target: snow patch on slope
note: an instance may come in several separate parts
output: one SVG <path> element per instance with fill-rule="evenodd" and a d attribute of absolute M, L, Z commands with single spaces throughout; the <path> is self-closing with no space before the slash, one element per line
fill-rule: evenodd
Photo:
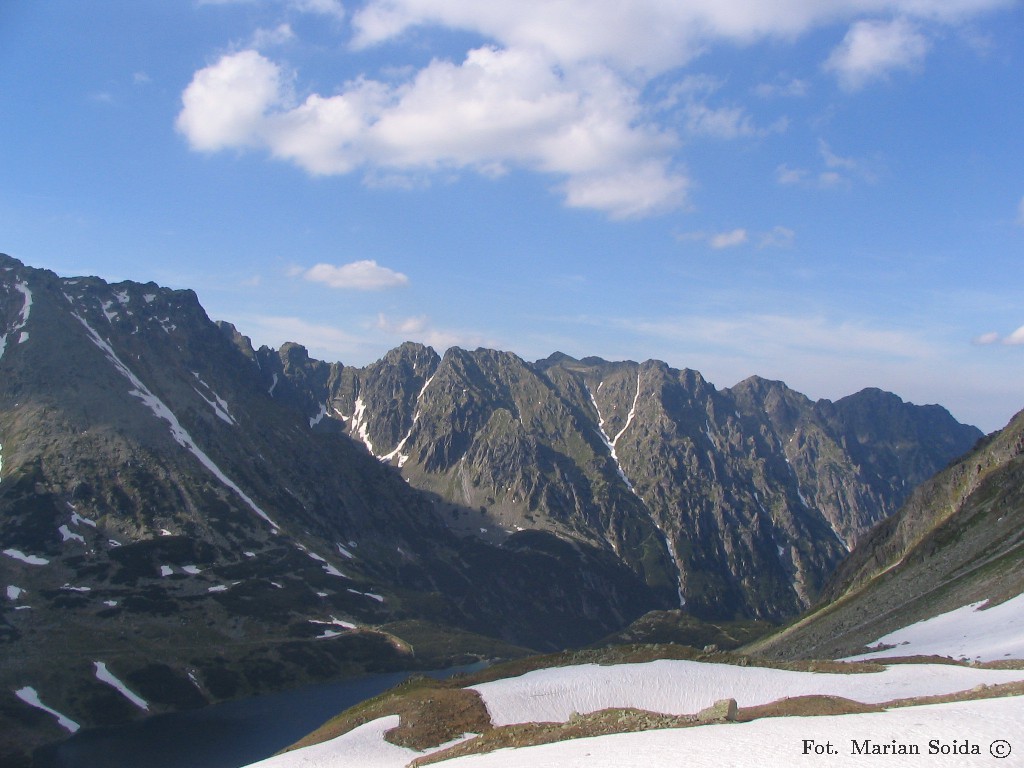
<path fill-rule="evenodd" d="M 381 461 L 390 462 L 396 457 L 398 458 L 398 467 L 401 468 L 408 461 L 409 456 L 401 452 L 410 438 L 414 428 L 420 417 L 420 403 L 428 387 L 435 377 L 432 375 L 425 380 L 421 389 L 416 398 L 416 406 L 412 422 L 408 431 L 393 450 L 389 454 L 379 457 Z"/>
<path fill-rule="evenodd" d="M 149 712 L 149 704 L 143 699 L 128 688 L 123 682 L 110 672 L 104 662 L 94 661 L 95 675 L 98 680 L 112 687 L 133 704 L 140 709 Z"/>
<path fill-rule="evenodd" d="M 33 555 L 26 555 L 23 551 L 11 548 L 3 550 L 3 554 L 29 565 L 42 566 L 49 564 L 49 560 L 45 558 Z"/>
<path fill-rule="evenodd" d="M 17 697 L 25 703 L 32 707 L 39 709 L 55 717 L 59 725 L 70 733 L 75 733 L 80 729 L 80 725 L 66 716 L 42 703 L 38 693 L 32 686 L 26 686 L 14 692 Z"/>
<path fill-rule="evenodd" d="M 62 537 L 62 542 L 75 541 L 85 544 L 85 538 L 79 534 L 72 532 L 67 524 L 59 526 L 58 531 Z"/>
<path fill-rule="evenodd" d="M 890 648 L 885 647 L 845 659 L 850 661 L 889 658 L 901 656 L 934 655 L 979 661 L 996 661 L 1008 658 L 1024 659 L 1024 593 L 1001 604 L 986 608 L 988 601 L 977 602 L 908 626 L 883 636 L 869 646 L 895 646 Z"/>
<path fill-rule="evenodd" d="M 377 456 L 374 452 L 373 447 L 368 435 L 368 422 L 366 419 L 366 406 L 360 395 L 355 401 L 355 408 L 351 418 L 350 433 L 355 435 L 364 443 L 371 455 Z"/>
<path fill-rule="evenodd" d="M 589 396 L 598 418 L 598 425 L 599 435 L 606 446 L 615 465 L 617 473 L 632 493 L 639 499 L 643 501 L 626 475 L 616 452 L 616 444 L 631 424 L 635 416 L 636 409 L 640 394 L 641 378 L 638 370 L 636 392 L 624 426 L 614 437 L 610 438 L 604 428 L 605 422 L 598 405 L 594 394 L 584 382 L 584 386 Z M 685 607 L 686 602 L 683 591 L 683 569 L 677 552 L 670 537 L 664 530 L 659 522 L 654 516 L 650 515 L 651 520 L 662 535 L 666 549 L 676 569 L 677 575 L 677 595 L 680 608 Z M 599 393 L 604 382 L 598 384 Z"/>
<path fill-rule="evenodd" d="M 193 388 L 196 392 L 213 410 L 218 417 L 225 422 L 231 425 L 237 425 L 237 423 L 230 413 L 228 403 L 222 398 L 207 384 L 202 380 L 197 372 L 192 372 L 197 381 L 208 391 L 213 398 L 212 400 L 203 395 L 197 388 Z"/>
<path fill-rule="evenodd" d="M 309 418 L 309 426 L 311 429 L 321 422 L 328 412 L 326 404 L 322 404 L 318 413 L 313 417 Z"/>
<path fill-rule="evenodd" d="M 16 290 L 22 294 L 24 298 L 23 306 L 19 314 L 19 322 L 13 327 L 12 332 L 17 331 L 22 331 L 27 323 L 30 316 L 33 302 L 33 296 L 31 291 L 26 283 L 19 283 L 14 286 Z M 24 341 L 28 336 L 24 332 L 20 341 Z"/>
<path fill-rule="evenodd" d="M 594 393 L 584 384 L 593 406 L 598 416 L 599 435 L 606 446 L 616 466 L 617 472 L 632 493 L 637 494 L 633 485 L 624 472 L 616 452 L 616 446 L 618 441 L 630 426 L 635 416 L 637 404 L 640 394 L 640 375 L 638 371 L 637 378 L 636 392 L 630 409 L 627 415 L 626 422 L 620 431 L 613 437 L 609 437 L 605 429 L 605 421 L 596 400 Z M 598 387 L 598 393 L 605 382 L 601 381 Z"/>
<path fill-rule="evenodd" d="M 31 291 L 26 283 L 16 283 L 13 288 L 22 294 L 24 300 L 23 305 L 19 313 L 18 321 L 8 332 L 0 336 L 0 358 L 1 360 L 6 349 L 8 338 L 18 333 L 18 337 L 16 343 L 22 343 L 28 340 L 29 334 L 23 330 L 30 316 L 33 299 Z"/>
<path fill-rule="evenodd" d="M 261 518 L 267 522 L 276 533 L 280 527 L 235 483 L 223 473 L 206 453 L 202 451 L 166 404 L 150 391 L 134 373 L 121 361 L 112 348 L 88 323 L 84 318 L 73 312 L 73 316 L 83 325 L 93 343 L 102 350 L 118 372 L 128 380 L 134 388 L 130 393 L 139 399 L 153 412 L 156 417 L 168 423 L 172 438 L 191 453 L 219 480 L 231 490 Z"/>

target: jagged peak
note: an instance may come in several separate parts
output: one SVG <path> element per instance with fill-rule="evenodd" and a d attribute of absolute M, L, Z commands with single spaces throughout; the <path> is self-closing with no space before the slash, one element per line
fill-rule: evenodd
<path fill-rule="evenodd" d="M 569 355 L 557 350 L 546 358 L 536 361 L 535 364 L 540 370 L 546 370 L 551 367 L 558 366 L 567 366 L 571 367 L 578 366 L 581 361 Z"/>
<path fill-rule="evenodd" d="M 909 404 L 896 394 L 876 387 L 866 387 L 856 392 L 841 398 L 835 402 L 836 406 L 842 403 L 869 402 L 874 405 L 885 404 L 894 407 L 898 407 Z"/>
<path fill-rule="evenodd" d="M 390 350 L 376 363 L 394 363 L 402 361 L 406 361 L 415 365 L 421 361 L 429 361 L 430 366 L 435 367 L 440 362 L 441 358 L 433 348 L 418 342 L 406 341 Z"/>
<path fill-rule="evenodd" d="M 312 361 L 305 346 L 295 342 L 287 341 L 279 348 L 278 353 L 283 362 L 287 362 L 301 364 Z"/>
<path fill-rule="evenodd" d="M 734 392 L 739 391 L 764 392 L 775 390 L 781 390 L 792 391 L 788 385 L 782 380 L 771 379 L 756 375 L 751 375 L 728 389 Z"/>
<path fill-rule="evenodd" d="M 251 338 L 242 334 L 235 325 L 227 321 L 220 320 L 215 322 L 217 326 L 222 332 L 246 357 L 254 362 L 257 362 L 257 354 L 252 344 Z"/>

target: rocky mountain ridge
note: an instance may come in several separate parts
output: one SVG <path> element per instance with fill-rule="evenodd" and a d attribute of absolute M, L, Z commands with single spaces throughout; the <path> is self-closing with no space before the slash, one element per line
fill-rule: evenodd
<path fill-rule="evenodd" d="M 665 600 L 708 618 L 754 617 L 778 620 L 807 608 L 836 564 L 869 528 L 895 511 L 915 486 L 972 446 L 982 433 L 958 423 L 940 406 L 913 406 L 890 394 L 872 388 L 835 402 L 811 400 L 780 383 L 755 377 L 720 391 L 693 370 L 676 370 L 659 361 L 611 363 L 594 357 L 578 360 L 559 354 L 533 364 L 505 351 L 449 349 L 443 357 L 421 344 L 404 344 L 370 366 L 356 369 L 314 361 L 298 346 L 252 351 L 282 397 L 322 428 L 342 429 L 381 461 L 397 468 L 411 485 L 436 495 L 438 508 L 452 529 L 496 542 L 521 529 L 548 530 L 613 552 Z M 479 510 L 479 515 L 462 516 L 459 508 Z"/>

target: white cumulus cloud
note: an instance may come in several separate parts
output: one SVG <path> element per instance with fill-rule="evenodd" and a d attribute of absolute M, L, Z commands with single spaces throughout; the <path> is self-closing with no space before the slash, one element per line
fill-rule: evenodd
<path fill-rule="evenodd" d="M 281 73 L 278 67 L 256 51 L 249 50 L 222 57 L 216 64 L 198 71 L 182 95 L 183 107 L 177 119 L 176 126 L 187 138 L 194 149 L 205 151 L 214 151 L 228 148 L 250 146 L 260 142 L 263 125 L 268 110 L 280 101 L 282 93 Z"/>
<path fill-rule="evenodd" d="M 362 260 L 339 266 L 321 263 L 303 271 L 302 276 L 308 281 L 322 283 L 332 288 L 367 291 L 381 290 L 406 285 L 409 281 L 407 276 L 389 268 L 378 265 L 375 260 Z"/>
<path fill-rule="evenodd" d="M 833 52 L 825 64 L 826 69 L 835 72 L 844 87 L 853 90 L 859 89 L 872 80 L 886 77 L 892 70 L 916 68 L 924 59 L 930 46 L 928 39 L 908 20 L 900 18 L 890 21 L 859 21 L 853 24 L 840 45 Z"/>
<path fill-rule="evenodd" d="M 288 78 L 279 66 L 258 52 L 249 50 L 227 55 L 197 73 L 185 91 L 177 126 L 196 150 L 262 146 L 275 157 L 290 160 L 314 174 L 345 174 L 360 168 L 366 172 L 471 169 L 491 176 L 512 165 L 564 178 L 561 186 L 569 206 L 596 208 L 618 218 L 640 216 L 682 205 L 689 179 L 671 165 L 670 151 L 676 144 L 673 135 L 645 121 L 635 91 L 607 68 L 596 66 L 572 76 L 559 72 L 552 62 L 536 52 L 485 47 L 470 51 L 461 64 L 436 59 L 409 81 L 396 85 L 362 78 L 351 81 L 331 97 L 312 94 L 299 104 L 288 102 Z"/>

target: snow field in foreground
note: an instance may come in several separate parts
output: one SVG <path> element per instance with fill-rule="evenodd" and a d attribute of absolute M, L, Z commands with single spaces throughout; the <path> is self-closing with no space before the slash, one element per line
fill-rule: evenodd
<path fill-rule="evenodd" d="M 602 736 L 457 758 L 440 764 L 454 768 L 539 768 L 546 765 L 562 768 L 656 768 L 674 766 L 689 768 L 797 768 L 801 766 L 854 766 L 858 768 L 907 767 L 1013 766 L 1024 764 L 1024 697 L 1007 698 L 897 709 L 882 713 L 837 716 L 766 718 L 747 723 L 735 723 Z M 862 742 L 868 738 L 878 744 L 898 743 L 917 746 L 921 755 L 885 755 L 853 754 L 852 741 Z M 928 754 L 931 740 L 950 745 L 955 741 L 978 746 L 980 755 Z M 805 739 L 823 747 L 830 743 L 836 754 L 804 754 Z M 990 751 L 997 741 L 1005 741 L 1011 750 L 1009 759 L 997 760 Z M 337 762 L 335 766 L 348 766 L 348 762 Z M 1006 747 L 996 743 L 995 750 Z"/>
<path fill-rule="evenodd" d="M 252 764 L 246 768 L 402 768 L 418 757 L 448 748 L 458 741 L 453 741 L 423 752 L 391 744 L 384 739 L 384 733 L 400 724 L 399 715 L 391 715 L 367 723 L 330 741 L 277 756 Z"/>
<path fill-rule="evenodd" d="M 1020 725 L 1024 720 L 1024 697 L 1005 698 L 895 709 L 882 713 L 834 716 L 766 718 L 747 723 L 733 723 L 593 737 L 456 758 L 438 764 L 455 768 L 645 768 L 675 767 L 696 768 L 798 768 L 802 766 L 854 766 L 858 768 L 909 767 L 1011 766 L 1024 764 L 1024 738 Z M 399 717 L 395 715 L 377 719 L 333 740 L 258 762 L 248 768 L 403 768 L 416 757 L 445 749 L 447 744 L 422 753 L 387 743 L 383 733 L 398 725 Z M 885 755 L 853 754 L 852 741 L 862 744 L 866 739 L 878 744 L 916 745 L 921 755 Z M 977 745 L 980 755 L 928 753 L 933 739 L 940 745 L 964 744 Z M 1004 741 L 1011 751 L 1008 760 L 998 761 L 991 755 L 994 742 Z M 816 754 L 806 739 L 823 750 L 830 744 L 834 754 Z"/>
<path fill-rule="evenodd" d="M 532 722 L 566 722 L 574 712 L 584 714 L 608 708 L 635 708 L 674 715 L 693 714 L 723 698 L 735 698 L 740 707 L 768 703 L 781 698 L 815 694 L 840 696 L 865 703 L 879 703 L 895 699 L 951 693 L 970 689 L 981 684 L 991 685 L 1024 679 L 1024 670 L 987 670 L 948 665 L 892 665 L 882 672 L 850 674 L 804 672 L 677 660 L 660 660 L 646 663 L 603 666 L 591 664 L 533 671 L 517 677 L 472 686 L 481 696 L 495 726 Z"/>
<path fill-rule="evenodd" d="M 846 660 L 864 660 L 916 655 L 936 655 L 981 661 L 994 661 L 1006 658 L 1024 659 L 1024 594 L 987 609 L 982 608 L 988 601 L 975 603 L 908 626 L 879 638 L 868 646 L 891 645 L 896 647 L 850 657 Z"/>

